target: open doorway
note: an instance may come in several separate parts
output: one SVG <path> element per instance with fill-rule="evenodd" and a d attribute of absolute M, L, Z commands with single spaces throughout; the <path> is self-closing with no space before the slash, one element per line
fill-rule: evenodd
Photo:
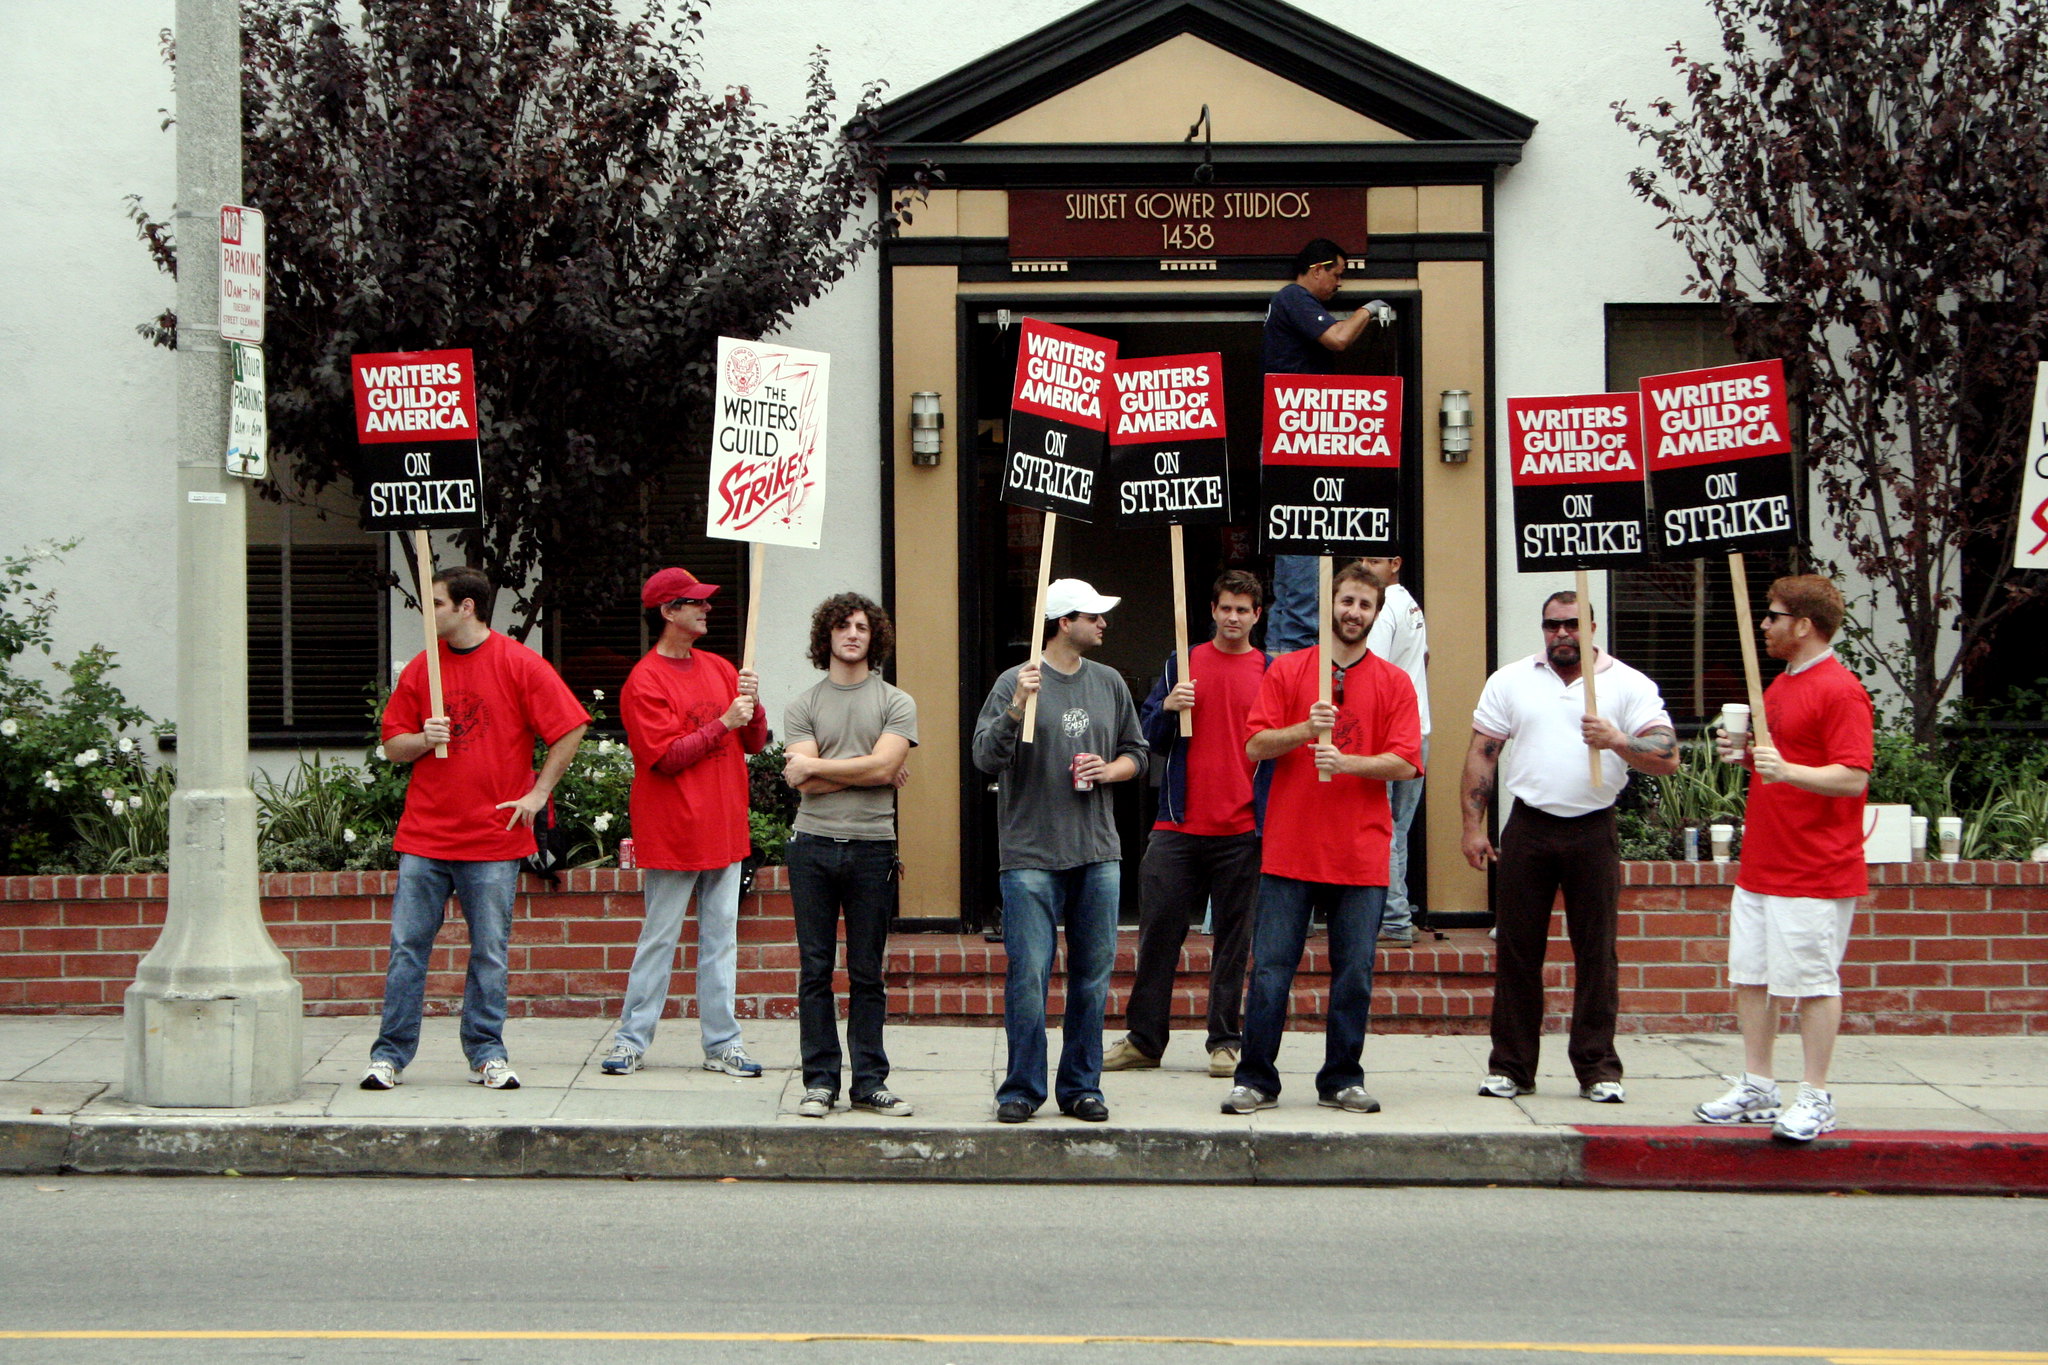
<path fill-rule="evenodd" d="M 1215 576 L 1226 568 L 1249 568 L 1270 584 L 1272 560 L 1257 551 L 1259 433 L 1263 407 L 1262 333 L 1267 292 L 1254 294 L 1167 299 L 1084 299 L 970 303 L 961 315 L 963 424 L 960 550 L 962 604 L 961 681 L 964 852 L 961 909 L 965 928 L 992 926 L 999 903 L 994 787 L 968 758 L 972 726 L 993 679 L 1027 652 L 1043 516 L 1001 503 L 1005 426 L 1024 315 L 1116 340 L 1120 359 L 1212 352 L 1222 354 L 1230 467 L 1230 521 L 1222 526 L 1189 527 L 1184 534 L 1190 645 L 1208 638 L 1207 595 Z M 1174 642 L 1169 532 L 1164 528 L 1124 529 L 1107 522 L 1085 524 L 1062 518 L 1055 538 L 1052 575 L 1084 578 L 1102 592 L 1123 597 L 1095 659 L 1122 674 L 1136 701 L 1142 702 Z M 1400 314 L 1395 327 L 1374 327 L 1338 360 L 1345 373 L 1407 375 L 1404 465 L 1420 461 L 1418 296 L 1381 292 Z M 1114 789 L 1115 814 L 1127 866 L 1122 885 L 1124 918 L 1135 922 L 1138 890 L 1136 864 L 1155 814 L 1156 795 L 1151 783 L 1128 783 Z M 1404 582 L 1422 598 L 1419 478 L 1404 479 L 1402 524 L 1409 529 Z M 1411 896 L 1419 899 L 1424 858 L 1418 821 L 1411 859 Z"/>

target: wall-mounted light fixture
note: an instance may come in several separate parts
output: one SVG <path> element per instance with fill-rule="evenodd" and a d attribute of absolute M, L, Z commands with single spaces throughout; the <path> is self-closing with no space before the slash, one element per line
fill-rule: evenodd
<path fill-rule="evenodd" d="M 1472 415 L 1470 391 L 1463 389 L 1451 389 L 1442 391 L 1440 405 L 1441 460 L 1445 463 L 1463 463 L 1467 461 L 1472 445 Z"/>
<path fill-rule="evenodd" d="M 918 391 L 911 395 L 910 424 L 912 463 L 921 466 L 936 466 L 940 464 L 943 441 L 944 418 L 941 409 L 941 395 L 932 391 Z"/>
<path fill-rule="evenodd" d="M 1213 127 L 1210 120 L 1209 106 L 1204 104 L 1196 121 L 1189 129 L 1183 142 L 1192 143 L 1199 131 L 1204 139 L 1202 161 L 1195 166 L 1193 173 L 1193 182 L 1198 185 L 1208 185 L 1214 182 L 1215 170 L 1213 159 Z"/>

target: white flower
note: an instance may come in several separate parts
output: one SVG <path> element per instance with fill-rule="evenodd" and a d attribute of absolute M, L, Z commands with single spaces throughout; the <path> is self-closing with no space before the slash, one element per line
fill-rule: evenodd
<path fill-rule="evenodd" d="M 351 844 L 357 841 L 357 836 L 355 832 L 352 828 L 344 828 L 342 834 L 343 842 Z"/>
<path fill-rule="evenodd" d="M 119 739 L 117 747 L 120 752 L 124 754 L 134 752 L 136 745 L 132 738 L 124 736 Z"/>
<path fill-rule="evenodd" d="M 106 804 L 111 814 L 120 815 L 125 814 L 126 808 L 124 803 L 118 799 L 107 800 Z"/>
<path fill-rule="evenodd" d="M 130 795 L 127 799 L 127 804 L 131 810 L 139 810 L 143 805 L 143 799 L 138 795 Z"/>
<path fill-rule="evenodd" d="M 608 811 L 594 817 L 592 821 L 592 827 L 594 831 L 601 834 L 608 831 L 612 823 L 612 816 Z"/>
<path fill-rule="evenodd" d="M 19 733 L 19 723 L 14 717 L 0 719 L 0 736 L 12 738 Z"/>
<path fill-rule="evenodd" d="M 100 795 L 103 800 L 112 800 L 116 795 L 115 790 L 110 787 L 101 788 Z"/>
<path fill-rule="evenodd" d="M 73 763 L 81 768 L 97 763 L 101 758 L 101 752 L 96 748 L 89 748 L 74 756 Z"/>
<path fill-rule="evenodd" d="M 600 739 L 596 747 L 596 752 L 601 755 L 606 755 L 610 753 L 614 747 L 613 742 L 608 739 Z"/>
<path fill-rule="evenodd" d="M 375 747 L 374 753 L 376 758 L 381 761 L 389 761 L 384 747 L 381 743 Z"/>
<path fill-rule="evenodd" d="M 62 787 L 62 783 L 51 770 L 45 770 L 42 780 L 43 784 L 51 791 L 59 791 Z"/>
<path fill-rule="evenodd" d="M 605 699 L 605 693 L 600 689 L 592 688 L 592 696 L 593 700 L 601 701 Z"/>

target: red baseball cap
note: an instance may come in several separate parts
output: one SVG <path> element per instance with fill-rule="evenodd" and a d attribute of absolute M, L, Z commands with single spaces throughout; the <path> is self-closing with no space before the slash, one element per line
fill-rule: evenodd
<path fill-rule="evenodd" d="M 670 567 L 659 570 L 646 581 L 641 592 L 642 607 L 653 608 L 678 599 L 704 601 L 719 591 L 719 585 L 703 583 L 687 570 L 679 567 Z"/>

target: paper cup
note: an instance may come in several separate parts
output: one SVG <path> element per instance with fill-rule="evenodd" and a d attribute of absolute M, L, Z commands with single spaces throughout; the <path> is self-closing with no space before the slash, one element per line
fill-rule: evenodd
<path fill-rule="evenodd" d="M 1944 816 L 1938 819 L 1937 824 L 1941 860 L 1947 862 L 1959 862 L 1962 834 L 1962 821 L 1960 817 Z"/>
<path fill-rule="evenodd" d="M 1711 824 L 1709 830 L 1712 859 L 1715 863 L 1724 864 L 1729 862 L 1734 833 L 1734 826 L 1727 824 Z"/>
<path fill-rule="evenodd" d="M 1721 714 L 1721 727 L 1732 736 L 1744 736 L 1749 732 L 1751 709 L 1747 704 L 1729 703 L 1724 705 Z"/>
<path fill-rule="evenodd" d="M 1925 860 L 1928 836 L 1928 821 L 1926 817 L 1915 815 L 1909 819 L 1909 833 L 1911 861 L 1918 862 Z"/>

